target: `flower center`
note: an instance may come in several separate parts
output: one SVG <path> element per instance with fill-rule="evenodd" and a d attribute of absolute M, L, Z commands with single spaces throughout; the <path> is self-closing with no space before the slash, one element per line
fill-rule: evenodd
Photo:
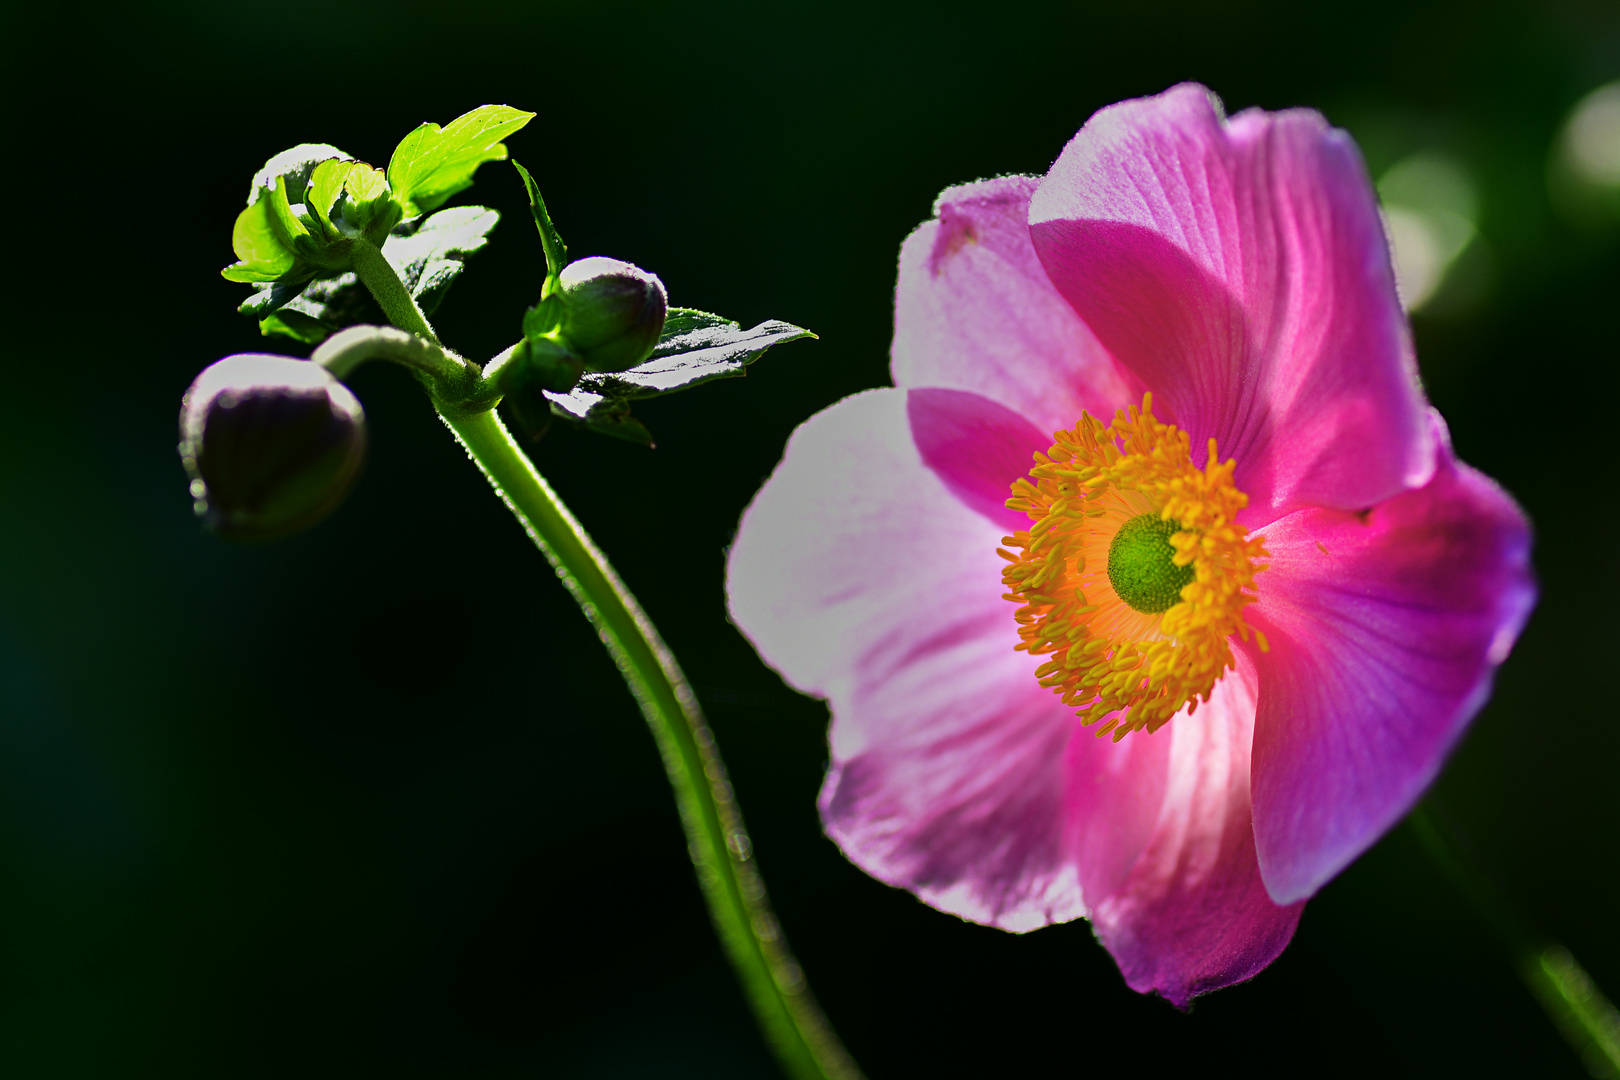
<path fill-rule="evenodd" d="M 1034 674 L 1088 725 L 1103 722 L 1096 733 L 1120 739 L 1133 730 L 1155 731 L 1186 706 L 1190 714 L 1234 663 L 1229 638 L 1254 633 L 1261 650 L 1268 648 L 1263 635 L 1247 627 L 1240 611 L 1254 599 L 1254 575 L 1264 569 L 1265 548 L 1234 520 L 1248 499 L 1233 483 L 1234 461 L 1220 462 L 1212 438 L 1204 470 L 1192 467 L 1187 434 L 1152 417 L 1150 394 L 1140 408 L 1118 413 L 1111 427 L 1086 414 L 1073 430 L 1055 432 L 1055 443 L 1014 486 L 1007 507 L 1028 514 L 1032 525 L 1003 539 L 1007 598 L 1018 604 L 1019 649 L 1050 657 Z"/>
<path fill-rule="evenodd" d="M 1108 580 L 1119 598 L 1134 611 L 1149 614 L 1164 613 L 1179 600 L 1182 588 L 1195 579 L 1196 572 L 1192 564 L 1178 565 L 1173 561 L 1177 553 L 1170 541 L 1171 537 L 1184 530 L 1179 522 L 1163 519 L 1151 512 L 1129 519 L 1121 526 L 1109 545 L 1107 563 Z"/>

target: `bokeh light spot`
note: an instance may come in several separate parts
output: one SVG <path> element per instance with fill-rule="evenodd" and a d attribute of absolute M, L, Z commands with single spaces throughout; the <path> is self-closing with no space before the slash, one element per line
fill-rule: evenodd
<path fill-rule="evenodd" d="M 1452 265 L 1475 238 L 1479 201 L 1473 184 L 1465 170 L 1450 158 L 1422 152 L 1403 159 L 1385 173 L 1378 184 L 1391 246 L 1391 253 L 1400 296 L 1407 311 L 1417 311 L 1437 293 Z"/>

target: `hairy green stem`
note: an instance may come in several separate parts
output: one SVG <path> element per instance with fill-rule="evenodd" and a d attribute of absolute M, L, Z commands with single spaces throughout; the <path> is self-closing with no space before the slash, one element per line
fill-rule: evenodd
<path fill-rule="evenodd" d="M 337 379 L 344 379 L 360 364 L 373 359 L 387 360 L 409 368 L 430 380 L 446 382 L 469 373 L 476 374 L 467 361 L 424 338 L 397 328 L 361 325 L 347 328 L 331 336 L 315 350 L 310 359 L 324 367 Z"/>
<path fill-rule="evenodd" d="M 1466 855 L 1434 810 L 1424 801 L 1408 817 L 1409 824 L 1435 860 L 1499 938 L 1522 981 L 1594 1077 L 1620 1076 L 1620 1014 L 1568 951 L 1528 925 Z"/>
<path fill-rule="evenodd" d="M 439 340 L 410 291 L 379 247 L 361 237 L 352 240 L 351 257 L 354 270 L 394 326 L 423 338 L 435 345 L 440 345 Z"/>
<path fill-rule="evenodd" d="M 752 847 L 713 738 L 685 678 L 644 612 L 600 551 L 490 410 L 470 415 L 446 415 L 444 419 L 509 508 L 513 511 L 590 621 L 627 682 L 654 736 L 675 794 L 691 857 L 716 927 L 770 1045 L 788 1074 L 806 1080 L 855 1080 L 861 1074 L 825 1020 L 785 942 L 752 859 Z"/>
<path fill-rule="evenodd" d="M 742 819 L 715 742 L 686 679 L 644 612 L 603 555 L 501 423 L 476 368 L 444 349 L 393 266 L 373 246 L 356 241 L 354 269 L 396 326 L 432 343 L 426 350 L 386 328 L 356 328 L 335 336 L 312 357 L 337 375 L 372 357 L 405 364 L 423 377 L 440 415 L 539 548 L 589 620 L 626 681 L 653 734 L 674 793 L 693 864 L 714 924 L 770 1047 L 786 1073 L 797 1080 L 861 1080 L 862 1075 L 821 1012 L 771 910 Z"/>

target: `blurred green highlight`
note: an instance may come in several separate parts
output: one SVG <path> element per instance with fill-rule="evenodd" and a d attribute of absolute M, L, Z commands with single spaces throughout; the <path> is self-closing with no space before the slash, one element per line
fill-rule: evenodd
<path fill-rule="evenodd" d="M 1524 983 L 1594 1078 L 1620 1077 L 1620 1013 L 1568 950 L 1531 928 L 1465 852 L 1454 833 L 1427 801 L 1418 805 L 1406 819 L 1423 844 L 1498 937 Z"/>

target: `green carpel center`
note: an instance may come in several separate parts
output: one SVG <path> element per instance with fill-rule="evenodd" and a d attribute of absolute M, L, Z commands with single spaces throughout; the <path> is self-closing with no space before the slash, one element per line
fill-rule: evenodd
<path fill-rule="evenodd" d="M 1183 528 L 1179 522 L 1161 519 L 1157 513 L 1146 513 L 1131 519 L 1122 526 L 1110 544 L 1107 567 L 1108 578 L 1118 596 L 1134 610 L 1147 614 L 1160 614 L 1179 602 L 1181 589 L 1195 579 L 1194 565 L 1178 566 L 1172 561 L 1176 553 L 1169 539 Z"/>

